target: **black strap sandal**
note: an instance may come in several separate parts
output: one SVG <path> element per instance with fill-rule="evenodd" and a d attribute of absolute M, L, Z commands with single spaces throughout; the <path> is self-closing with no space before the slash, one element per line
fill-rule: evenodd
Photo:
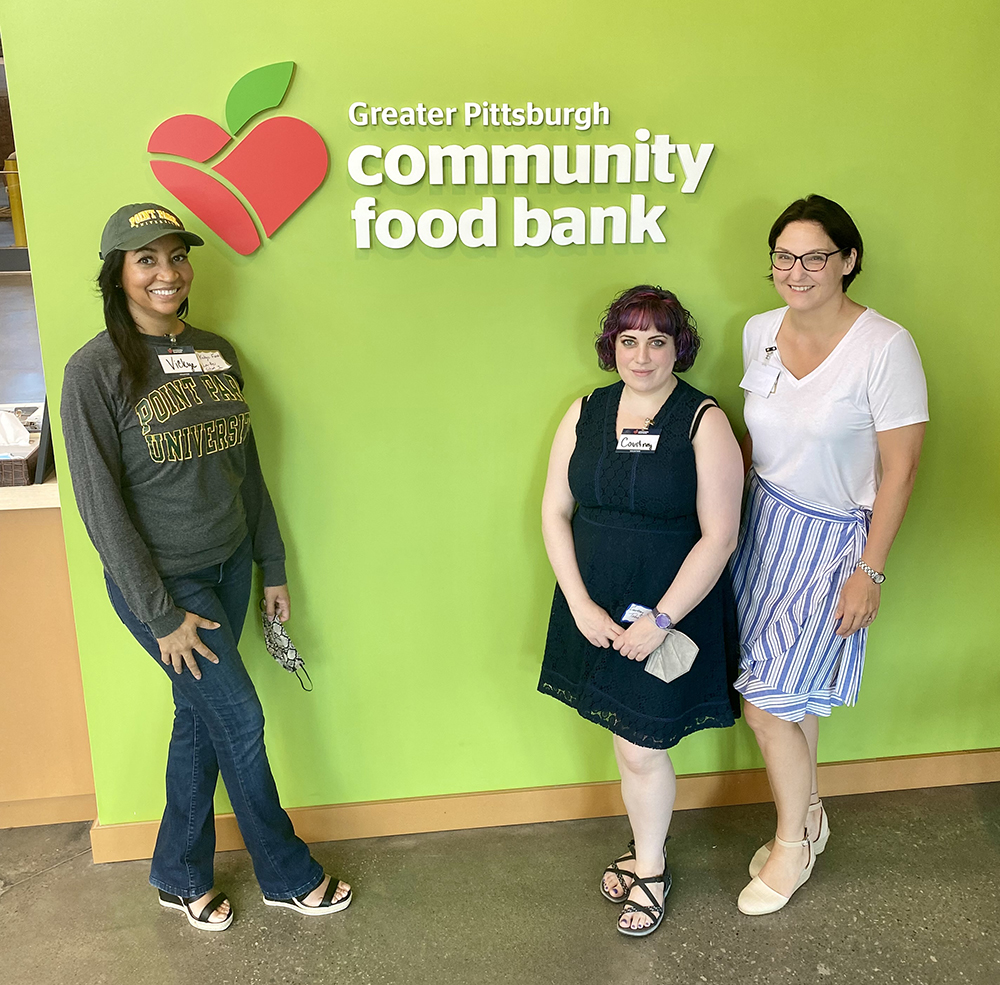
<path fill-rule="evenodd" d="M 630 900 L 625 903 L 617 925 L 618 931 L 625 936 L 639 937 L 646 936 L 654 932 L 659 926 L 663 918 L 665 901 L 671 887 L 672 879 L 669 871 L 665 868 L 664 872 L 656 876 L 645 877 L 633 876 L 633 882 L 632 889 L 641 888 L 649 902 L 648 906 Z M 649 917 L 652 922 L 649 926 L 634 929 L 630 927 L 623 927 L 620 922 L 622 918 L 640 912 Z M 648 884 L 657 882 L 664 883 L 664 904 L 659 903 L 650 890 Z"/>
<path fill-rule="evenodd" d="M 198 897 L 186 898 L 158 890 L 159 902 L 161 906 L 178 910 L 184 912 L 190 925 L 196 929 L 213 932 L 224 931 L 232 924 L 234 917 L 234 911 L 231 904 L 229 912 L 225 919 L 218 921 L 211 921 L 210 917 L 228 898 L 225 893 L 221 892 L 216 895 L 204 906 L 199 914 L 195 915 L 191 907 Z"/>
<path fill-rule="evenodd" d="M 605 869 L 600 882 L 600 891 L 605 898 L 613 903 L 620 904 L 625 900 L 631 887 L 631 882 L 626 883 L 625 878 L 630 880 L 634 878 L 632 871 L 619 869 L 618 862 L 636 860 L 634 839 L 628 843 L 628 849 L 627 853 L 617 858 Z M 604 877 L 607 873 L 614 874 L 622 890 L 622 895 L 617 897 L 610 894 L 605 887 Z M 664 843 L 664 861 L 666 858 L 666 844 L 670 839 L 669 834 Z"/>
<path fill-rule="evenodd" d="M 627 852 L 617 858 L 605 868 L 600 881 L 600 890 L 605 899 L 617 904 L 622 903 L 631 887 L 631 883 L 626 884 L 625 879 L 633 879 L 632 871 L 623 871 L 618 866 L 619 862 L 635 860 L 635 843 L 632 839 L 627 846 Z M 607 891 L 604 878 L 609 873 L 615 876 L 622 891 L 621 895 L 616 897 Z"/>
<path fill-rule="evenodd" d="M 312 890 L 300 896 L 283 899 L 273 899 L 263 896 L 263 901 L 267 906 L 286 907 L 307 916 L 323 916 L 344 910 L 349 906 L 353 898 L 353 891 L 349 889 L 346 895 L 335 901 L 334 896 L 340 884 L 340 880 L 335 877 L 331 877 L 323 898 L 318 904 L 308 904 L 304 902 Z"/>

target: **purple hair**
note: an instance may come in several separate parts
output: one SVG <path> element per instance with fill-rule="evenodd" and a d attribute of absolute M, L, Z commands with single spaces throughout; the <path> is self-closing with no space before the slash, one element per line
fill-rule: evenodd
<path fill-rule="evenodd" d="M 675 371 L 683 373 L 693 365 L 701 343 L 694 319 L 673 293 L 657 286 L 641 285 L 622 291 L 611 303 L 601 320 L 601 332 L 595 342 L 600 368 L 613 372 L 616 368 L 615 350 L 617 337 L 624 331 L 645 331 L 654 330 L 670 336 L 674 339 L 676 354 Z"/>

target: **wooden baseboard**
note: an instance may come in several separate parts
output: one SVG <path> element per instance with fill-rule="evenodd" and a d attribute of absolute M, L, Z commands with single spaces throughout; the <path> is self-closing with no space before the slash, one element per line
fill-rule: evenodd
<path fill-rule="evenodd" d="M 289 809 L 289 814 L 299 836 L 309 843 L 370 837 L 621 815 L 625 813 L 617 781 Z M 1000 749 L 824 764 L 819 767 L 821 791 L 828 796 L 998 781 L 1000 777 Z M 679 777 L 676 810 L 766 802 L 772 798 L 764 770 L 759 769 Z M 105 826 L 95 822 L 91 832 L 94 862 L 106 862 L 150 858 L 159 824 L 153 821 Z M 234 815 L 228 814 L 216 817 L 218 851 L 232 850 L 244 847 Z"/>
<path fill-rule="evenodd" d="M 76 795 L 6 802 L 0 802 L 0 828 L 22 827 L 80 821 L 93 820 L 97 817 L 96 799 L 94 794 Z"/>

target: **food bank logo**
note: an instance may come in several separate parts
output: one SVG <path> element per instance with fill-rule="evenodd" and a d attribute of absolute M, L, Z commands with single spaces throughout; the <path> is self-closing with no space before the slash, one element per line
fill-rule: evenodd
<path fill-rule="evenodd" d="M 322 138 L 313 127 L 301 120 L 287 116 L 272 117 L 257 124 L 231 147 L 239 132 L 256 115 L 280 105 L 291 83 L 294 62 L 282 62 L 255 69 L 238 80 L 228 95 L 224 112 L 228 131 L 210 119 L 197 115 L 178 115 L 165 120 L 152 132 L 146 149 L 152 154 L 170 155 L 208 166 L 203 170 L 190 163 L 156 159 L 149 163 L 158 181 L 236 252 L 247 256 L 261 246 L 260 236 L 252 215 L 225 182 L 229 183 L 245 197 L 267 237 L 271 236 L 320 185 L 328 172 L 329 156 Z M 207 163 L 228 149 L 227 153 L 214 164 Z"/>

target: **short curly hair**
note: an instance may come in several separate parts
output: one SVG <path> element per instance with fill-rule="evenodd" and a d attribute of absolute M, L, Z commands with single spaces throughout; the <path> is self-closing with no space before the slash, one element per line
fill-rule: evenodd
<path fill-rule="evenodd" d="M 676 352 L 675 371 L 684 372 L 693 365 L 701 344 L 695 321 L 673 292 L 651 285 L 639 285 L 623 291 L 614 298 L 601 320 L 601 330 L 595 342 L 600 367 L 607 371 L 616 371 L 615 349 L 617 337 L 624 331 L 657 331 L 673 337 Z"/>

